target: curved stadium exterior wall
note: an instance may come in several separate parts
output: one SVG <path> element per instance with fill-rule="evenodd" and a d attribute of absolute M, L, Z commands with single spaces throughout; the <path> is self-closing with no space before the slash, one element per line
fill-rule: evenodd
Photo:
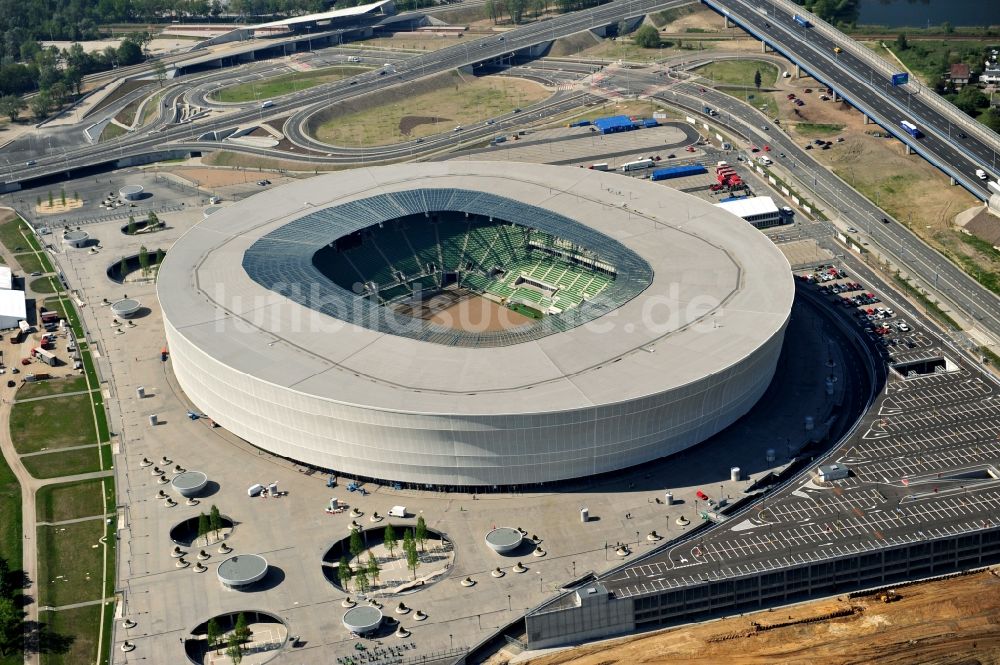
<path fill-rule="evenodd" d="M 512 485 L 558 481 L 612 471 L 675 453 L 709 438 L 748 412 L 769 386 L 778 360 L 794 290 L 787 263 L 770 241 L 742 221 L 692 197 L 650 183 L 563 167 L 519 165 L 515 177 L 507 164 L 461 163 L 366 169 L 326 176 L 272 191 L 212 216 L 175 244 L 162 267 L 158 286 L 173 369 L 188 398 L 219 424 L 258 447 L 298 461 L 349 475 L 439 487 Z M 288 323 L 308 308 L 271 292 L 262 306 L 244 301 L 264 290 L 240 268 L 241 256 L 258 238 L 315 209 L 380 193 L 446 185 L 507 195 L 568 215 L 622 243 L 652 266 L 655 278 L 647 289 L 610 314 L 573 330 L 498 349 L 456 348 L 400 337 L 344 322 L 324 330 L 295 332 Z M 681 312 L 669 326 L 646 326 L 648 310 L 672 292 Z M 631 190 L 629 212 L 608 203 L 611 186 Z M 697 298 L 711 299 L 716 305 L 690 309 Z M 253 320 L 251 313 L 263 310 L 271 316 Z"/>

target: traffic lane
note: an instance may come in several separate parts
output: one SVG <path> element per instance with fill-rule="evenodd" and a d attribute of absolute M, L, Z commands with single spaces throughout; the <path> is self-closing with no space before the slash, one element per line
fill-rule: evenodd
<path fill-rule="evenodd" d="M 909 236 L 904 249 L 915 250 L 911 267 L 915 264 L 917 274 L 928 283 L 933 283 L 935 273 L 944 276 L 944 280 L 937 279 L 955 295 L 950 295 L 962 311 L 977 310 L 981 311 L 980 322 L 985 316 L 988 329 L 996 335 L 1000 329 L 1000 307 L 995 296 L 985 290 L 969 276 L 925 245 L 912 232 L 897 224 L 892 225 Z M 816 192 L 830 204 L 836 204 L 835 208 L 859 226 L 871 226 L 871 219 L 882 220 L 882 212 L 862 196 L 835 177 L 817 163 L 781 132 L 775 132 L 771 139 L 785 148 L 786 154 L 797 155 L 802 166 L 811 166 L 814 179 L 828 193 Z M 717 106 L 731 108 L 730 117 L 739 120 L 752 132 L 756 131 L 756 111 L 721 93 L 708 89 L 703 93 L 695 92 Z M 884 248 L 891 248 L 893 244 L 887 237 L 873 237 Z M 695 89 L 692 84 L 684 83 L 677 87 L 678 91 Z M 882 228 L 880 223 L 876 232 L 888 234 L 891 230 Z M 701 111 L 701 99 L 697 99 L 695 109 Z M 665 102 L 670 103 L 670 99 L 662 98 Z"/>
<path fill-rule="evenodd" d="M 881 112 L 888 112 L 891 108 L 896 114 L 889 123 L 894 131 L 900 120 L 907 119 L 907 114 L 933 119 L 932 125 L 939 127 L 944 126 L 951 127 L 951 121 L 923 103 L 919 96 L 911 94 L 903 88 L 889 85 L 882 72 L 876 70 L 865 61 L 854 56 L 847 51 L 843 51 L 839 54 L 835 54 L 835 63 L 845 71 L 856 75 L 857 80 L 843 79 L 837 82 L 843 87 L 845 82 L 861 83 L 881 92 L 881 85 L 886 87 L 885 96 L 895 97 L 894 101 L 902 105 L 904 98 L 908 107 L 906 113 L 881 100 L 878 95 L 869 92 L 867 96 L 870 104 Z M 832 52 L 837 44 L 820 32 L 812 29 L 804 29 L 794 23 L 789 15 L 784 14 L 785 30 L 796 35 L 800 43 L 807 44 L 814 42 L 822 49 L 821 60 L 830 61 L 826 51 Z M 975 145 L 975 154 L 981 156 L 990 152 L 988 147 L 970 137 L 966 139 L 970 147 Z M 763 34 L 768 34 L 763 20 L 751 14 L 746 20 Z M 969 160 L 970 156 L 959 151 L 954 151 L 959 157 L 957 164 Z M 973 184 L 977 184 L 973 168 L 962 174 L 970 177 Z M 851 92 L 860 97 L 862 93 L 857 87 L 851 87 Z M 819 70 L 815 62 L 810 62 L 809 69 Z M 796 53 L 800 59 L 809 60 Z M 837 79 L 828 72 L 829 78 Z M 879 85 L 874 84 L 877 78 Z M 783 23 L 778 19 L 777 24 Z"/>

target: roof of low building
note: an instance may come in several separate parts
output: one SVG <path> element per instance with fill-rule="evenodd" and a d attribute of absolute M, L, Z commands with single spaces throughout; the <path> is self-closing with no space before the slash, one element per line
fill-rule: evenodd
<path fill-rule="evenodd" d="M 772 214 L 777 213 L 779 209 L 771 197 L 762 196 L 739 199 L 731 201 L 724 201 L 714 205 L 742 218 L 746 218 L 753 215 L 768 214 Z"/>

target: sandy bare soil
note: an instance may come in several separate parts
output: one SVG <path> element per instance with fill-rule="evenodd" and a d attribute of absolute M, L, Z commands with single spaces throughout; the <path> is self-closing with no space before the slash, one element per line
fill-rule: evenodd
<path fill-rule="evenodd" d="M 257 174 L 242 170 L 215 168 L 186 167 L 182 168 L 169 169 L 172 173 L 187 180 L 196 186 L 202 186 L 212 188 L 241 184 L 257 180 Z"/>
<path fill-rule="evenodd" d="M 983 665 L 1000 663 L 1000 579 L 989 571 L 971 575 L 898 588 L 899 600 L 886 604 L 875 597 L 849 599 L 845 596 L 680 628 L 551 654 L 531 660 L 531 665 L 638 665 L 647 663 L 780 664 L 838 665 L 869 663 L 909 665 L 916 663 L 978 663 Z M 843 617 L 822 619 L 832 614 L 851 612 Z"/>
<path fill-rule="evenodd" d="M 469 332 L 490 332 L 510 329 L 534 322 L 532 319 L 485 298 L 477 296 L 472 296 L 436 313 L 430 320 L 434 323 L 454 329 Z"/>

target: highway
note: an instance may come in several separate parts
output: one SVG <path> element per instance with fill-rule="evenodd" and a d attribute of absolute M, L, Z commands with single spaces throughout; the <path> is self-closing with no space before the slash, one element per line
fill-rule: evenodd
<path fill-rule="evenodd" d="M 670 85 L 669 89 L 651 95 L 664 103 L 686 109 L 712 123 L 732 128 L 738 134 L 758 145 L 769 144 L 772 149 L 770 155 L 780 169 L 799 182 L 799 189 L 812 192 L 827 204 L 828 211 L 838 213 L 845 225 L 857 227 L 897 265 L 904 266 L 928 285 L 937 289 L 985 330 L 1000 340 L 1000 300 L 950 261 L 925 244 L 904 225 L 894 220 L 887 224 L 880 220 L 892 218 L 817 161 L 763 114 L 729 95 L 691 81 L 668 82 L 659 74 L 632 71 L 630 75 L 632 85 Z M 706 105 L 720 112 L 719 116 L 707 119 L 702 112 Z M 863 242 L 855 236 L 856 245 Z"/>
<path fill-rule="evenodd" d="M 972 193 L 984 200 L 989 197 L 985 184 L 975 176 L 975 170 L 981 167 L 996 177 L 998 172 L 997 152 L 1000 146 L 988 142 L 970 133 L 962 139 L 962 130 L 926 102 L 923 93 L 912 94 L 909 87 L 894 87 L 883 72 L 868 61 L 853 54 L 846 37 L 842 42 L 833 41 L 820 29 L 803 27 L 795 22 L 783 3 L 770 0 L 704 0 L 708 6 L 737 20 L 739 24 L 774 48 L 802 66 L 817 79 L 825 83 L 854 106 L 860 108 L 899 138 L 911 140 L 900 127 L 900 121 L 908 119 L 916 123 L 925 136 L 912 142 L 938 167 L 950 167 Z"/>
<path fill-rule="evenodd" d="M 171 127 L 154 134 L 126 137 L 130 140 L 83 147 L 58 154 L 39 157 L 33 165 L 24 164 L 12 177 L 17 181 L 56 176 L 65 172 L 156 150 L 176 141 L 191 142 L 207 132 L 223 130 L 266 117 L 279 117 L 312 105 L 326 105 L 380 89 L 389 84 L 396 85 L 460 67 L 488 61 L 533 46 L 592 28 L 615 23 L 623 19 L 686 4 L 688 0 L 616 0 L 604 5 L 575 12 L 508 31 L 503 35 L 465 41 L 454 46 L 416 56 L 405 61 L 391 75 L 379 75 L 379 70 L 276 99 L 265 116 L 259 109 L 249 109 L 192 126 Z"/>

